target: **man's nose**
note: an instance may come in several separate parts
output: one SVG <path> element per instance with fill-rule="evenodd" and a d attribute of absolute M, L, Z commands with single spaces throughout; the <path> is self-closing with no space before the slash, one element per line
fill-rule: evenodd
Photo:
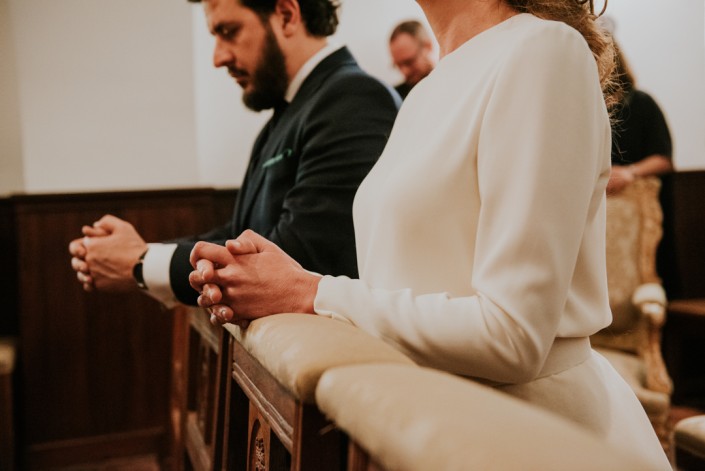
<path fill-rule="evenodd" d="M 216 68 L 225 66 L 233 61 L 234 58 L 232 52 L 226 46 L 221 39 L 216 37 L 213 55 L 213 63 Z"/>

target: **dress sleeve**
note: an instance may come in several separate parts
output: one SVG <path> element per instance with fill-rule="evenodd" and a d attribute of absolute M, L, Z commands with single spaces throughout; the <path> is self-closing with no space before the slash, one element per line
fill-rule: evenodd
<path fill-rule="evenodd" d="M 346 320 L 396 346 L 418 363 L 460 374 L 505 383 L 529 381 L 538 374 L 554 340 L 566 304 L 587 222 L 599 209 L 607 178 L 606 169 L 609 164 L 609 125 L 594 60 L 582 37 L 561 25 L 522 41 L 505 59 L 491 91 L 481 125 L 477 163 L 480 206 L 472 279 L 475 296 L 453 297 L 446 293 L 418 294 L 410 290 L 392 291 L 370 287 L 362 280 L 328 277 L 322 278 L 314 305 L 318 314 Z"/>

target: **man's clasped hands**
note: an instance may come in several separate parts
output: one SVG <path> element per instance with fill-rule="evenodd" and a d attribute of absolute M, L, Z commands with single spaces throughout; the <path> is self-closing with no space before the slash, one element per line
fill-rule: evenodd
<path fill-rule="evenodd" d="M 251 320 L 273 314 L 287 312 L 314 313 L 314 301 L 321 276 L 307 271 L 275 244 L 252 231 L 247 230 L 236 239 L 227 241 L 225 246 L 199 241 L 191 252 L 190 261 L 195 270 L 189 276 L 190 285 L 200 293 L 198 304 L 210 311 L 212 324 L 234 323 L 245 329 Z"/>

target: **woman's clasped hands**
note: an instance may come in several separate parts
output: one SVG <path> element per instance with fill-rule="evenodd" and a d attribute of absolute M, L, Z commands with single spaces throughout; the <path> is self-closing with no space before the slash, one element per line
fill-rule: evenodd
<path fill-rule="evenodd" d="M 211 312 L 210 322 L 216 325 L 231 322 L 245 329 L 250 321 L 262 317 L 283 312 L 314 313 L 313 304 L 321 276 L 307 271 L 275 244 L 252 231 L 246 230 L 237 239 L 227 241 L 225 246 L 199 241 L 191 251 L 190 262 L 194 269 L 189 278 L 190 285 L 200 293 L 198 304 Z"/>

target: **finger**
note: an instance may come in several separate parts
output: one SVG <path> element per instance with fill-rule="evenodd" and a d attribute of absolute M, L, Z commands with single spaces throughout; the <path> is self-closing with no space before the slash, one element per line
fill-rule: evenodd
<path fill-rule="evenodd" d="M 219 304 L 222 300 L 222 292 L 218 286 L 210 283 L 203 285 L 203 290 L 202 294 L 209 299 L 211 304 Z"/>
<path fill-rule="evenodd" d="M 203 280 L 207 282 L 210 281 L 216 281 L 215 277 L 216 273 L 213 263 L 209 260 L 203 259 L 199 259 L 196 264 L 196 269 L 201 275 Z"/>
<path fill-rule="evenodd" d="M 69 253 L 75 257 L 79 257 L 81 258 L 85 257 L 86 253 L 85 247 L 83 243 L 83 238 L 79 239 L 76 239 L 70 242 L 69 247 Z"/>
<path fill-rule="evenodd" d="M 200 293 L 203 291 L 203 285 L 207 282 L 203 278 L 202 273 L 194 269 L 189 275 L 189 282 L 193 289 Z"/>
<path fill-rule="evenodd" d="M 210 317 L 210 323 L 215 326 L 219 326 L 222 325 L 219 321 L 217 317 L 213 314 L 211 314 Z"/>
<path fill-rule="evenodd" d="M 91 226 L 83 226 L 82 228 L 82 232 L 85 236 L 92 237 L 98 237 L 108 235 L 110 234 L 104 229 Z"/>
<path fill-rule="evenodd" d="M 93 228 L 101 229 L 108 233 L 112 233 L 119 226 L 126 223 L 125 221 L 112 215 L 107 214 L 93 224 Z"/>
<path fill-rule="evenodd" d="M 94 289 L 94 287 L 92 283 L 83 283 L 83 287 L 84 291 L 88 292 L 92 292 Z"/>
<path fill-rule="evenodd" d="M 226 323 L 231 321 L 234 316 L 234 312 L 228 306 L 220 304 L 216 304 L 211 307 L 211 311 L 217 318 L 221 323 Z"/>
<path fill-rule="evenodd" d="M 254 254 L 258 252 L 257 248 L 253 241 L 249 238 L 245 237 L 240 237 L 234 240 L 228 240 L 225 245 L 228 250 L 231 254 L 236 255 Z"/>
<path fill-rule="evenodd" d="M 268 250 L 273 251 L 277 251 L 281 250 L 277 245 L 253 231 L 248 229 L 244 231 L 233 241 L 226 242 L 226 246 L 230 245 L 235 250 L 241 250 L 245 253 L 259 253 Z M 235 244 L 235 242 L 239 242 L 239 244 Z"/>
<path fill-rule="evenodd" d="M 200 294 L 197 299 L 197 303 L 200 307 L 207 308 L 211 308 L 214 304 L 207 295 L 201 294 Z"/>
<path fill-rule="evenodd" d="M 92 277 L 88 274 L 83 272 L 78 271 L 80 272 L 77 272 L 77 278 L 79 282 L 85 285 L 86 284 L 93 285 L 94 281 Z"/>
<path fill-rule="evenodd" d="M 201 241 L 196 243 L 190 254 L 190 262 L 193 268 L 197 268 L 197 264 L 198 260 L 205 259 L 222 266 L 226 265 L 232 261 L 232 256 L 224 246 Z"/>
<path fill-rule="evenodd" d="M 76 257 L 72 257 L 71 262 L 71 266 L 74 271 L 86 273 L 86 274 L 89 272 L 88 265 L 85 261 L 81 259 Z"/>

